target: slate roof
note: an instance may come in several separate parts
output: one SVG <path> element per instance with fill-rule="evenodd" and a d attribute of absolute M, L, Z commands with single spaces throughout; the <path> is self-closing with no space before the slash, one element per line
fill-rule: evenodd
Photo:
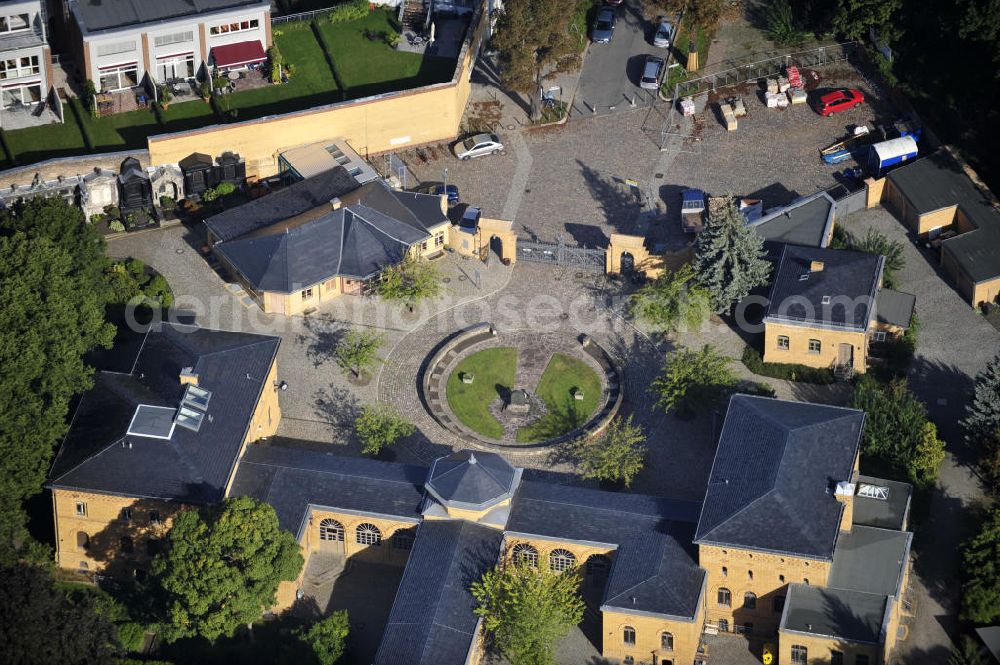
<path fill-rule="evenodd" d="M 420 517 L 420 507 L 424 496 L 422 486 L 427 474 L 427 468 L 367 459 L 341 456 L 305 450 L 256 444 L 248 447 L 239 465 L 230 495 L 251 496 L 267 502 L 275 508 L 281 527 L 298 534 L 309 504 L 343 510 L 385 515 L 417 522 Z"/>
<path fill-rule="evenodd" d="M 389 266 L 401 262 L 410 246 L 429 237 L 426 233 L 360 204 L 327 211 L 321 216 L 294 227 L 271 228 L 265 233 L 256 233 L 215 245 L 214 249 L 248 280 L 256 290 L 292 293 L 337 276 L 359 279 L 367 279 Z"/>
<path fill-rule="evenodd" d="M 787 324 L 826 327 L 866 331 L 871 317 L 884 262 L 883 257 L 861 252 L 785 245 L 775 273 L 765 319 Z M 809 271 L 813 261 L 823 262 L 823 270 L 814 272 Z M 822 302 L 827 296 L 830 300 L 826 305 Z"/>
<path fill-rule="evenodd" d="M 83 395 L 50 473 L 49 487 L 75 489 L 135 497 L 170 499 L 191 503 L 206 503 L 221 500 L 263 389 L 270 388 L 264 383 L 281 341 L 278 337 L 204 329 L 191 326 L 165 324 L 149 330 L 140 349 L 128 343 L 121 353 L 130 357 L 116 360 L 117 366 L 128 366 L 127 373 L 96 371 L 93 388 Z M 177 426 L 168 440 L 125 434 L 140 404 L 176 408 L 185 390 L 178 379 L 184 367 L 193 367 L 199 378 L 199 386 L 212 392 L 206 416 L 198 432 Z"/>
<path fill-rule="evenodd" d="M 735 394 L 731 399 L 713 464 L 695 538 L 695 543 L 728 546 L 832 560 L 843 508 L 830 491 L 836 482 L 850 479 L 863 428 L 864 412 L 852 409 Z"/>
<path fill-rule="evenodd" d="M 626 493 L 608 492 L 542 482 L 522 481 L 516 493 L 506 529 L 509 534 L 609 545 L 618 549 L 606 589 L 603 605 L 651 614 L 693 619 L 704 582 L 704 571 L 697 567 L 692 538 L 698 503 Z"/>
<path fill-rule="evenodd" d="M 948 153 L 942 150 L 893 171 L 887 176 L 893 184 L 905 197 L 910 205 L 919 215 L 958 205 L 976 228 L 943 241 L 942 250 L 950 254 L 972 282 L 977 283 L 1000 277 L 1000 214 L 992 204 L 991 199 L 983 193 Z"/>
<path fill-rule="evenodd" d="M 814 247 L 826 247 L 833 223 L 834 201 L 824 190 L 800 199 L 778 210 L 771 211 L 748 225 L 753 228 L 767 241 Z"/>
<path fill-rule="evenodd" d="M 229 9 L 239 10 L 264 4 L 259 0 L 156 0 L 152 2 L 148 0 L 75 0 L 79 18 L 84 28 L 90 32 L 113 29 L 180 18 Z"/>
<path fill-rule="evenodd" d="M 875 308 L 876 318 L 878 322 L 896 326 L 904 329 L 908 328 L 911 322 L 915 306 L 915 295 L 884 288 L 880 288 L 876 297 Z"/>
<path fill-rule="evenodd" d="M 345 204 L 356 203 L 371 208 L 411 226 L 421 231 L 428 232 L 433 228 L 450 221 L 441 208 L 441 196 L 430 194 L 395 190 L 382 180 L 376 180 L 366 183 L 350 194 L 343 197 Z"/>
<path fill-rule="evenodd" d="M 462 450 L 445 457 L 438 458 L 434 463 L 429 474 L 426 488 L 433 496 L 447 505 L 460 508 L 475 509 L 484 509 L 510 497 L 520 476 L 514 468 L 500 454 Z"/>
<path fill-rule="evenodd" d="M 903 529 L 908 517 L 912 490 L 910 484 L 867 476 L 859 476 L 856 482 L 886 487 L 890 492 L 887 500 L 869 498 L 855 494 L 853 501 L 852 520 L 853 524 L 899 530 Z"/>
<path fill-rule="evenodd" d="M 826 636 L 863 643 L 879 644 L 886 612 L 887 598 L 883 595 L 793 583 L 789 586 L 779 630 L 790 630 L 809 634 Z"/>
<path fill-rule="evenodd" d="M 358 188 L 358 182 L 342 167 L 337 167 L 312 177 L 295 183 L 277 191 L 244 204 L 224 211 L 205 220 L 205 225 L 219 240 L 227 241 L 316 209 L 321 206 L 329 206 L 332 198 L 341 197 Z"/>
<path fill-rule="evenodd" d="M 375 665 L 460 665 L 465 662 L 475 637 L 479 618 L 474 613 L 476 602 L 469 591 L 471 584 L 495 565 L 499 558 L 503 536 L 499 530 L 464 521 L 432 520 L 420 524 L 375 660 Z"/>
<path fill-rule="evenodd" d="M 913 533 L 855 525 L 850 532 L 840 534 L 828 580 L 829 587 L 887 595 L 897 595 L 901 585 L 904 568 L 909 552 Z"/>

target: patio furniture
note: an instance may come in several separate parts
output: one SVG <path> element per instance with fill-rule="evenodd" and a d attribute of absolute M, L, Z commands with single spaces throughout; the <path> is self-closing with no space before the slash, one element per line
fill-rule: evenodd
<path fill-rule="evenodd" d="M 238 71 L 230 70 L 226 75 L 229 80 L 234 82 L 239 80 L 241 77 L 241 73 Z"/>

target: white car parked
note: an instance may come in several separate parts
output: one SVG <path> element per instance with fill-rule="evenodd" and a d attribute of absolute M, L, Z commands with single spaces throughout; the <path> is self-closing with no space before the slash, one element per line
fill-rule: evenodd
<path fill-rule="evenodd" d="M 489 154 L 498 154 L 503 153 L 505 149 L 497 135 L 493 134 L 484 133 L 478 134 L 457 143 L 454 147 L 454 152 L 456 157 L 461 160 L 465 160 Z"/>
<path fill-rule="evenodd" d="M 661 48 L 668 48 L 670 47 L 674 37 L 674 26 L 668 21 L 661 18 L 659 25 L 653 39 L 653 46 Z"/>

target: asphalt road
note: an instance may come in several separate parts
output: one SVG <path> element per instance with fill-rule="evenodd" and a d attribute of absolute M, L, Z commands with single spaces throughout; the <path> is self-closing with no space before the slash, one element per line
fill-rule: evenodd
<path fill-rule="evenodd" d="M 644 90 L 639 87 L 639 79 L 646 54 L 654 54 L 666 58 L 669 50 L 652 47 L 651 40 L 655 26 L 643 20 L 640 8 L 640 0 L 627 0 L 617 8 L 618 19 L 613 39 L 607 44 L 590 44 L 579 82 L 571 115 L 579 116 L 592 115 L 595 106 L 599 115 L 630 107 L 630 102 L 634 95 L 636 106 L 649 106 L 658 100 L 654 91 Z"/>

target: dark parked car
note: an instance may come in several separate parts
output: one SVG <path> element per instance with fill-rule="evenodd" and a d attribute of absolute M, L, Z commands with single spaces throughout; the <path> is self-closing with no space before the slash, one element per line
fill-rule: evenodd
<path fill-rule="evenodd" d="M 640 87 L 644 89 L 658 90 L 661 80 L 665 67 L 665 60 L 659 56 L 647 55 L 644 63 L 640 81 Z"/>
<path fill-rule="evenodd" d="M 817 110 L 820 114 L 826 117 L 831 117 L 833 114 L 842 112 L 853 108 L 860 107 L 865 101 L 864 94 L 860 91 L 856 89 L 849 89 L 846 88 L 833 91 L 823 95 L 820 99 Z"/>
<path fill-rule="evenodd" d="M 613 7 L 604 7 L 599 10 L 592 29 L 592 39 L 593 43 L 606 44 L 610 42 L 614 33 L 616 22 L 616 13 Z"/>
<path fill-rule="evenodd" d="M 450 184 L 446 186 L 442 184 L 434 187 L 433 194 L 438 195 L 447 194 L 448 207 L 452 207 L 458 204 L 460 200 L 459 191 L 456 185 Z"/>

